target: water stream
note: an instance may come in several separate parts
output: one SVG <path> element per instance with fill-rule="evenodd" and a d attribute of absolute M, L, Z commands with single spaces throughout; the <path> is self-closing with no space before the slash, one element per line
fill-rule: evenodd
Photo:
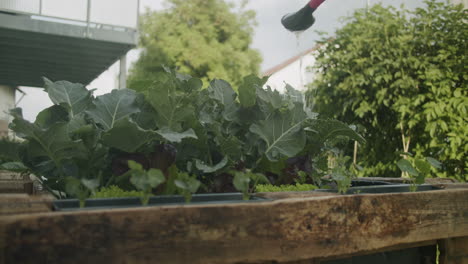
<path fill-rule="evenodd" d="M 304 111 L 307 106 L 307 103 L 305 99 L 305 88 L 303 76 L 303 55 L 301 55 L 299 59 L 299 84 L 298 91 L 299 89 L 302 93 L 302 100 L 304 107 Z M 300 51 L 300 42 L 302 34 L 305 31 L 296 31 L 294 33 L 296 37 L 296 49 L 299 53 Z"/>
<path fill-rule="evenodd" d="M 308 84 L 304 84 L 304 78 L 303 61 L 303 57 L 308 54 L 304 54 L 300 56 L 299 61 L 299 85 L 298 89 L 302 91 L 303 97 L 304 107 L 308 107 L 313 113 L 314 107 L 315 105 L 313 101 L 308 102 L 307 103 L 305 99 L 306 85 Z M 300 50 L 300 43 L 303 31 L 295 31 L 297 32 L 292 32 L 295 34 L 296 38 L 296 49 L 299 54 Z M 317 91 L 318 90 L 314 89 L 313 93 L 315 98 Z"/>
<path fill-rule="evenodd" d="M 303 91 L 304 90 L 303 73 L 303 69 L 302 71 L 303 65 L 303 56 L 301 55 L 299 59 L 299 90 Z M 296 37 L 296 50 L 300 51 L 300 42 L 302 34 L 305 31 L 296 31 L 294 33 Z"/>

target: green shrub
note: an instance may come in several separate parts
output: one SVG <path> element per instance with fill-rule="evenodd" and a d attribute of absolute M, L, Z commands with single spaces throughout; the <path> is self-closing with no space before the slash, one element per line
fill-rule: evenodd
<path fill-rule="evenodd" d="M 442 170 L 431 169 L 430 175 L 442 177 L 452 177 L 464 181 L 468 180 L 468 136 L 468 102 L 467 76 L 466 66 L 468 61 L 466 56 L 468 32 L 466 25 L 468 13 L 461 5 L 456 6 L 438 1 L 425 1 L 426 6 L 413 11 L 384 7 L 378 4 L 367 10 L 360 10 L 346 20 L 347 24 L 336 32 L 331 40 L 327 37 L 320 41 L 323 45 L 316 59 L 315 68 L 319 71 L 308 93 L 309 100 L 316 103 L 314 110 L 319 113 L 321 118 L 335 118 L 341 121 L 361 126 L 368 144 L 360 146 L 357 156 L 359 165 L 365 169 L 361 171 L 360 176 L 381 177 L 395 177 L 400 175 L 396 164 L 400 157 L 396 152 L 411 152 L 420 157 L 434 157 L 441 162 Z M 349 144 L 345 150 L 345 154 L 352 155 L 355 145 Z"/>

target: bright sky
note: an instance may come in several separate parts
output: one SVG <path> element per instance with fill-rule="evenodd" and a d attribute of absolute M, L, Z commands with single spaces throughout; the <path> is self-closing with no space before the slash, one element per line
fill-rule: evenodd
<path fill-rule="evenodd" d="M 340 21 L 340 17 L 350 15 L 358 8 L 364 8 L 369 1 L 371 5 L 378 2 L 399 7 L 404 3 L 406 7 L 412 9 L 423 5 L 423 0 L 326 0 L 314 14 L 316 22 L 312 28 L 302 33 L 298 44 L 296 36 L 283 28 L 280 22 L 281 17 L 287 13 L 295 12 L 306 4 L 308 0 L 251 0 L 247 7 L 256 11 L 258 26 L 256 27 L 252 47 L 259 50 L 263 57 L 262 72 L 296 55 L 302 51 L 313 47 L 315 42 L 319 37 L 316 31 L 321 31 L 332 32 L 341 25 Z M 50 100 L 42 89 L 21 87 L 28 94 L 20 101 L 19 106 L 23 108 L 23 112 L 27 120 L 34 121 L 38 112 L 52 104 Z M 107 93 L 116 87 L 116 82 L 119 71 L 119 64 L 115 63 L 88 86 L 88 88 L 97 88 L 95 95 Z M 163 0 L 141 0 L 141 9 L 142 13 L 146 7 L 156 10 L 163 9 Z M 127 55 L 127 69 L 137 59 L 139 54 L 137 50 L 132 50 Z M 17 93 L 17 100 L 21 98 L 21 94 Z M 233 0 L 234 4 L 241 0 Z"/>

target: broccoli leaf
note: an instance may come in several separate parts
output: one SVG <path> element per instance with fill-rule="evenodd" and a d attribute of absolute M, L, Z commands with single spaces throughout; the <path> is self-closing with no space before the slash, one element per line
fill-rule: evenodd
<path fill-rule="evenodd" d="M 195 161 L 195 165 L 197 169 L 205 173 L 212 173 L 217 171 L 223 168 L 227 165 L 228 161 L 228 159 L 226 155 L 219 163 L 212 166 L 206 165 L 203 161 L 196 159 Z"/>
<path fill-rule="evenodd" d="M 161 129 L 156 131 L 155 132 L 161 136 L 166 140 L 170 142 L 174 142 L 178 143 L 182 141 L 182 139 L 188 138 L 192 138 L 197 139 L 197 137 L 195 133 L 191 128 L 181 133 L 173 131 L 169 128 L 165 127 Z"/>
<path fill-rule="evenodd" d="M 109 130 L 120 120 L 140 111 L 140 110 L 136 104 L 136 94 L 133 90 L 125 89 L 119 90 L 112 90 L 111 93 L 99 96 L 95 99 L 92 106 L 86 112 L 95 122 L 101 125 L 105 130 Z"/>
<path fill-rule="evenodd" d="M 298 104 L 293 110 L 292 112 L 278 113 L 273 114 L 269 119 L 255 123 L 250 126 L 250 131 L 260 137 L 266 144 L 266 148 L 264 153 L 270 161 L 275 161 L 284 156 L 288 157 L 292 157 L 300 152 L 305 147 L 306 139 L 303 129 L 304 122 L 307 118 L 300 105 Z"/>
<path fill-rule="evenodd" d="M 64 107 L 68 110 L 71 118 L 79 114 L 87 109 L 91 102 L 92 96 L 91 92 L 86 89 L 84 85 L 77 83 L 71 83 L 67 81 L 61 81 L 53 82 L 46 78 L 43 78 L 45 83 L 45 89 L 53 103 Z"/>
<path fill-rule="evenodd" d="M 243 82 L 239 88 L 239 100 L 242 107 L 251 107 L 255 105 L 256 103 L 256 92 L 257 88 L 261 89 L 268 79 L 268 77 L 265 77 L 261 79 L 255 75 L 250 75 L 245 77 L 244 76 Z"/>
<path fill-rule="evenodd" d="M 134 152 L 138 149 L 145 144 L 150 142 L 157 137 L 155 131 L 145 130 L 141 128 L 127 117 L 116 122 L 112 128 L 103 134 L 102 139 L 105 144 L 110 147 L 116 148 L 129 153 Z"/>
<path fill-rule="evenodd" d="M 307 126 L 306 131 L 314 132 L 318 136 L 318 140 L 323 142 L 328 140 L 332 140 L 339 136 L 344 136 L 350 139 L 355 140 L 362 144 L 366 143 L 365 142 L 364 138 L 343 122 L 336 120 L 311 119 L 308 123 L 308 128 Z"/>

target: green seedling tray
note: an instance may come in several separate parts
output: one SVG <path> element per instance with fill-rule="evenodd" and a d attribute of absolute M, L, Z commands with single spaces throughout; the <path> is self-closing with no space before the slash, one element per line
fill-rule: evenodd
<path fill-rule="evenodd" d="M 190 203 L 185 203 L 185 200 L 183 196 L 175 195 L 152 196 L 149 201 L 148 206 L 176 205 L 191 204 L 207 204 L 214 203 L 218 204 L 233 203 L 242 203 L 255 202 L 268 201 L 268 199 L 251 195 L 250 200 L 242 200 L 242 193 L 222 193 L 220 194 L 194 194 Z M 136 197 L 130 197 L 128 198 L 104 198 L 86 199 L 85 206 L 84 208 L 79 208 L 79 199 L 71 199 L 57 200 L 53 202 L 54 211 L 90 210 L 88 209 L 109 209 L 133 207 L 140 207 L 142 206 L 140 198 Z"/>

